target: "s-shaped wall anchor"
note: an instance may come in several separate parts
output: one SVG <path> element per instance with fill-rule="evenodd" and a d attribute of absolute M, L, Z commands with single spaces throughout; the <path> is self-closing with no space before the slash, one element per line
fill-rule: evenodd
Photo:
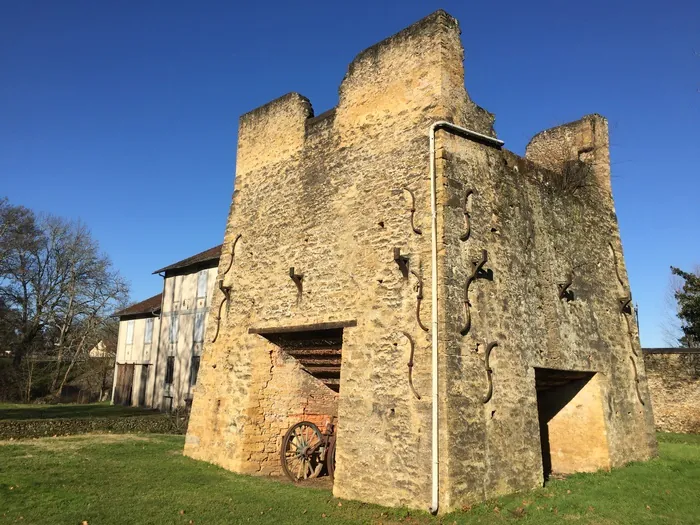
<path fill-rule="evenodd" d="M 459 333 L 463 336 L 467 335 L 471 327 L 471 319 L 469 295 L 469 288 L 471 284 L 476 278 L 484 275 L 483 268 L 487 261 L 488 255 L 487 250 L 483 249 L 482 252 L 482 256 L 480 261 L 472 261 L 472 273 L 467 279 L 464 290 L 465 323 Z"/>
<path fill-rule="evenodd" d="M 417 294 L 416 299 L 417 302 L 416 307 L 416 316 L 417 322 L 419 326 L 423 331 L 427 332 L 430 330 L 423 323 L 421 319 L 421 305 L 423 298 L 423 280 L 420 274 L 411 268 L 411 272 L 417 279 L 416 290 Z"/>
<path fill-rule="evenodd" d="M 463 202 L 463 211 L 465 219 L 465 232 L 460 237 L 460 241 L 466 241 L 469 239 L 471 232 L 471 218 L 469 208 L 471 198 L 474 193 L 473 189 L 466 189 L 465 196 Z"/>
<path fill-rule="evenodd" d="M 303 291 L 303 283 L 302 285 L 303 278 L 303 274 L 299 274 L 295 273 L 295 267 L 290 267 L 289 271 L 289 275 L 292 280 L 295 284 L 298 290 L 297 295 L 297 302 L 301 302 Z"/>
<path fill-rule="evenodd" d="M 236 245 L 243 234 L 238 234 L 233 243 L 231 249 L 230 261 L 226 269 L 222 274 L 221 278 L 218 281 L 218 287 L 224 296 L 219 305 L 217 317 L 215 317 L 216 325 L 215 333 L 212 339 L 212 343 L 216 342 L 220 330 L 221 314 L 223 306 L 230 298 L 231 286 L 224 286 L 224 279 L 230 270 L 234 260 Z"/>
<path fill-rule="evenodd" d="M 487 392 L 483 398 L 482 397 L 482 401 L 485 405 L 492 397 L 493 391 L 492 370 L 489 363 L 491 351 L 499 344 L 495 341 L 491 343 L 490 342 L 485 351 L 484 361 L 485 369 L 487 376 L 488 384 L 488 388 Z"/>
<path fill-rule="evenodd" d="M 410 354 L 408 364 L 408 380 L 410 388 L 416 398 L 420 401 L 421 397 L 417 392 L 414 387 L 412 377 L 412 370 L 414 365 L 413 358 L 414 358 L 415 344 L 413 339 L 408 332 L 402 331 L 402 333 L 408 340 L 410 344 Z"/>
<path fill-rule="evenodd" d="M 639 383 L 640 381 L 638 375 L 637 367 L 634 358 L 631 356 L 629 356 L 630 360 L 632 363 L 633 368 L 634 372 L 634 377 L 636 393 L 639 401 L 644 406 L 645 404 L 642 398 L 639 388 Z"/>
<path fill-rule="evenodd" d="M 404 190 L 408 192 L 411 197 L 410 220 L 411 225 L 412 229 L 416 234 L 421 235 L 423 230 L 415 226 L 414 219 L 415 214 L 416 210 L 415 200 L 415 196 L 412 190 L 411 191 L 408 187 L 404 187 Z"/>

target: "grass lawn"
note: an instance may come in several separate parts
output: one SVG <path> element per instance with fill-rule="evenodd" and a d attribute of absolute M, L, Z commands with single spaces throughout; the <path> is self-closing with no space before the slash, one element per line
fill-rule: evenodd
<path fill-rule="evenodd" d="M 0 420 L 56 419 L 96 417 L 118 417 L 154 414 L 158 414 L 158 411 L 134 407 L 126 407 L 118 405 L 112 406 L 107 402 L 102 403 L 82 404 L 60 404 L 50 405 L 28 404 L 10 404 L 0 403 Z"/>
<path fill-rule="evenodd" d="M 422 512 L 393 509 L 334 499 L 328 489 L 304 488 L 272 480 L 241 476 L 182 456 L 183 437 L 179 436 L 149 435 L 89 435 L 8 442 L 0 442 L 0 523 L 51 524 L 161 524 L 223 524 L 246 523 L 296 524 L 321 523 L 402 523 L 417 524 L 572 523 L 603 525 L 612 524 L 700 524 L 700 436 L 660 434 L 660 457 L 647 463 L 634 464 L 608 473 L 582 474 L 551 482 L 544 488 L 492 501 L 469 510 L 433 518 Z"/>

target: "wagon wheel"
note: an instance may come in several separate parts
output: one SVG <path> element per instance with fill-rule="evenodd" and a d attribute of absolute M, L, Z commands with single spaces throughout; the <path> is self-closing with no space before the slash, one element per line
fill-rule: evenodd
<path fill-rule="evenodd" d="M 301 481 L 317 477 L 323 466 L 322 456 L 323 440 L 322 435 L 317 426 L 310 422 L 300 422 L 291 427 L 287 432 L 283 439 L 280 458 L 282 467 L 286 475 L 293 481 Z"/>
<path fill-rule="evenodd" d="M 328 476 L 332 479 L 334 479 L 335 465 L 336 447 L 336 443 L 334 438 L 332 437 L 329 444 L 326 456 L 326 465 Z"/>

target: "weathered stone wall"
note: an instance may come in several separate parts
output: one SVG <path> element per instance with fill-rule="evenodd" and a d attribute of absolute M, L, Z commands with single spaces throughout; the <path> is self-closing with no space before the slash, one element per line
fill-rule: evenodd
<path fill-rule="evenodd" d="M 307 416 L 309 400 L 318 398 L 312 417 L 333 415 L 336 397 L 323 397 L 321 387 L 266 339 L 248 330 L 357 321 L 343 331 L 335 495 L 383 504 L 426 507 L 430 504 L 431 460 L 430 335 L 416 322 L 416 283 L 423 280 L 423 300 L 418 315 L 427 327 L 431 315 L 429 125 L 443 119 L 492 136 L 492 116 L 471 102 L 464 87 L 463 55 L 457 22 L 443 12 L 438 12 L 360 54 L 348 68 L 336 108 L 315 118 L 309 101 L 297 94 L 287 95 L 243 116 L 240 122 L 236 182 L 219 274 L 232 289 L 216 342 L 206 345 L 184 453 L 242 472 L 275 473 L 273 454 L 286 427 Z M 595 115 L 572 125 L 562 133 L 588 150 L 561 146 L 560 129 L 534 141 L 527 154 L 544 166 L 443 131 L 438 132 L 438 262 L 440 413 L 440 501 L 442 510 L 542 483 L 542 470 L 534 367 L 597 372 L 592 399 L 602 399 L 610 464 L 615 465 L 653 455 L 655 444 L 643 365 L 632 315 L 619 313 L 618 298 L 630 293 L 609 188 L 607 124 Z M 469 291 L 472 328 L 464 337 L 464 285 L 472 263 L 486 249 L 490 279 L 476 279 Z M 577 173 L 588 166 L 594 173 L 581 188 L 563 191 L 550 156 Z M 492 355 L 494 395 L 485 404 L 482 400 L 488 386 L 483 351 L 490 341 L 499 342 Z M 573 270 L 573 302 L 559 300 L 557 284 Z M 412 393 L 408 381 L 409 344 L 404 331 L 416 341 L 412 382 L 420 399 Z M 405 278 L 392 258 L 395 247 L 408 257 L 411 272 Z M 468 203 L 472 235 L 461 241 L 465 229 L 464 200 L 467 189 L 475 191 Z M 289 275 L 289 267 L 304 275 L 301 300 Z M 224 275 L 232 245 L 240 233 L 231 271 Z M 207 340 L 211 342 L 218 320 L 209 319 Z M 413 230 L 409 189 L 416 197 Z"/>
<path fill-rule="evenodd" d="M 660 350 L 652 349 L 645 349 L 644 358 L 657 430 L 669 432 L 690 433 L 700 433 L 700 349 L 679 349 Z"/>
<path fill-rule="evenodd" d="M 322 431 L 337 413 L 337 394 L 303 371 L 299 363 L 269 342 L 270 351 L 260 353 L 255 360 L 255 366 L 261 373 L 255 375 L 250 387 L 250 394 L 246 416 L 249 427 L 246 438 L 241 471 L 247 473 L 269 475 L 281 475 L 280 452 L 282 437 L 290 426 L 300 421 L 312 421 Z"/>
<path fill-rule="evenodd" d="M 591 116 L 566 126 L 566 134 L 556 129 L 548 133 L 549 144 L 539 143 L 537 159 L 547 158 L 548 147 L 564 164 L 571 152 L 555 138 L 564 136 L 591 154 L 580 169 L 591 168 L 583 183 L 573 187 L 561 184 L 560 175 L 517 156 L 442 132 L 440 156 L 445 224 L 445 364 L 444 416 L 449 432 L 443 436 L 449 462 L 443 465 L 443 479 L 451 484 L 449 506 L 534 486 L 543 480 L 537 416 L 534 367 L 597 372 L 604 406 L 611 466 L 648 458 L 655 453 L 652 417 L 633 313 L 620 314 L 619 298 L 630 294 L 610 191 L 607 126 L 603 117 Z M 471 329 L 465 338 L 459 333 L 465 322 L 464 286 L 475 262 L 486 248 L 489 262 L 483 268 L 493 271 L 493 279 L 476 279 L 469 288 Z M 499 342 L 491 356 L 494 394 L 485 405 L 477 394 L 488 390 L 483 351 L 491 341 Z M 473 191 L 468 203 L 471 231 L 468 241 L 459 239 L 465 230 L 464 201 L 467 190 Z M 572 301 L 559 299 L 559 285 L 571 276 Z M 638 399 L 636 378 L 643 403 Z M 447 425 L 456 420 L 467 424 Z"/>
<path fill-rule="evenodd" d="M 261 428 L 259 402 L 272 397 L 267 380 L 281 373 L 280 366 L 271 366 L 270 355 L 274 347 L 259 335 L 248 333 L 248 329 L 356 320 L 358 326 L 345 329 L 338 415 L 340 419 L 335 494 L 393 505 L 428 506 L 430 494 L 430 338 L 416 325 L 416 277 L 404 278 L 393 260 L 394 246 L 410 256 L 411 266 L 426 279 L 424 304 L 430 304 L 428 263 L 430 259 L 428 155 L 426 131 L 431 122 L 452 117 L 444 90 L 459 87 L 465 97 L 457 22 L 441 12 L 357 56 L 340 88 L 339 107 L 314 119 L 310 103 L 299 95 L 289 94 L 240 118 L 236 186 L 223 249 L 225 255 L 240 232 L 233 267 L 224 282 L 233 288 L 216 344 L 208 344 L 202 364 L 185 453 L 243 472 L 260 470 L 251 454 L 258 453 L 261 440 L 269 445 L 283 433 L 282 424 Z M 423 400 L 413 397 L 407 381 L 408 343 L 402 332 L 406 330 L 416 341 L 414 384 Z M 264 420 L 292 423 L 289 411 L 300 412 L 282 403 L 265 403 Z M 297 392 L 309 377 L 300 371 L 277 383 Z M 403 188 L 413 189 L 417 202 L 415 223 L 427 233 L 418 236 L 410 226 L 411 197 Z M 302 301 L 288 273 L 291 266 L 304 275 Z M 488 133 L 489 115 L 475 111 L 474 125 Z M 448 50 L 452 74 L 445 75 L 444 61 Z M 424 306 L 422 315 L 426 323 L 431 312 Z M 210 339 L 216 329 L 211 321 L 208 327 Z M 220 274 L 229 262 L 223 254 Z"/>

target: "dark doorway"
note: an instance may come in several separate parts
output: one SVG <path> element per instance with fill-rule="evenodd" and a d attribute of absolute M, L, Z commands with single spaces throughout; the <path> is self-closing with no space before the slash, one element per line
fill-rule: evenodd
<path fill-rule="evenodd" d="M 117 368 L 117 384 L 115 389 L 114 402 L 116 404 L 121 404 L 126 406 L 130 406 L 132 402 L 133 383 L 134 375 L 134 364 L 120 364 Z"/>
<path fill-rule="evenodd" d="M 257 332 L 262 336 L 281 348 L 284 352 L 298 360 L 306 371 L 333 391 L 339 392 L 342 355 L 343 328 L 327 328 L 325 329 L 311 329 L 269 333 Z"/>
<path fill-rule="evenodd" d="M 583 471 L 593 471 L 610 466 L 609 462 L 606 432 L 600 388 L 594 372 L 535 368 L 538 413 L 543 472 L 544 480 L 547 481 L 553 473 L 565 474 Z"/>
<path fill-rule="evenodd" d="M 141 365 L 141 374 L 139 390 L 138 404 L 141 408 L 146 405 L 146 393 L 149 374 L 149 365 Z"/>

